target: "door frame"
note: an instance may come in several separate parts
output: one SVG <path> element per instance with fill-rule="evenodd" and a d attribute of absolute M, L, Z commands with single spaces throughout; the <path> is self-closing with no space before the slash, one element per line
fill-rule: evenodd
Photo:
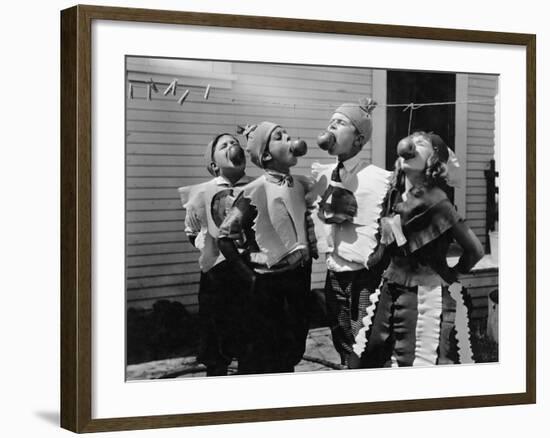
<path fill-rule="evenodd" d="M 454 192 L 454 202 L 460 215 L 464 218 L 466 213 L 467 139 L 467 103 L 463 103 L 464 107 L 459 111 L 455 111 L 455 136 L 454 140 L 455 152 L 460 164 L 459 172 L 461 183 L 460 187 L 455 187 Z M 384 168 L 386 167 L 386 139 L 387 119 L 385 110 L 378 111 L 374 110 L 373 115 L 372 156 L 372 163 L 377 166 Z M 383 106 L 387 103 L 387 71 L 380 69 L 373 69 L 373 80 L 372 87 L 374 100 Z M 466 102 L 468 95 L 468 74 L 460 74 L 456 73 L 456 83 L 455 100 L 458 102 Z"/>

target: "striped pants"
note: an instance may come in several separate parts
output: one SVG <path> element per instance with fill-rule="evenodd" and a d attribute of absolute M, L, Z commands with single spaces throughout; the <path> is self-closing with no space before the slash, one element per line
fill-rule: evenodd
<path fill-rule="evenodd" d="M 363 269 L 355 271 L 335 272 L 328 269 L 325 286 L 325 294 L 327 310 L 327 315 L 334 345 L 341 358 L 342 365 L 346 365 L 350 368 L 356 368 L 360 367 L 359 359 L 352 350 L 355 342 L 355 337 L 362 326 L 362 320 L 366 313 L 366 309 L 370 304 L 370 296 L 378 288 L 381 274 Z"/>

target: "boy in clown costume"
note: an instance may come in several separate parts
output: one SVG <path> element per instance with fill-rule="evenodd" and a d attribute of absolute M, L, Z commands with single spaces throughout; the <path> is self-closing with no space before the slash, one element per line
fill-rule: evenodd
<path fill-rule="evenodd" d="M 360 367 L 359 358 L 354 352 L 355 338 L 363 326 L 363 318 L 368 317 L 367 310 L 373 303 L 387 260 L 379 250 L 379 222 L 384 202 L 389 186 L 391 173 L 371 164 L 359 156 L 364 145 L 370 140 L 372 132 L 371 114 L 377 104 L 370 99 L 364 99 L 357 103 L 345 103 L 336 109 L 325 132 L 318 137 L 318 145 L 330 155 L 337 158 L 337 163 L 327 165 L 313 164 L 312 173 L 316 182 L 311 195 L 315 199 L 316 211 L 313 215 L 319 252 L 326 254 L 327 274 L 325 286 L 325 295 L 328 317 L 334 345 L 341 357 L 342 365 L 351 368 Z"/>
<path fill-rule="evenodd" d="M 219 248 L 240 278 L 247 294 L 245 301 L 246 311 L 243 317 L 247 319 L 246 352 L 239 360 L 239 372 L 243 374 L 293 372 L 295 365 L 302 359 L 309 325 L 307 307 L 310 292 L 311 258 L 316 256 L 315 240 L 305 196 L 310 185 L 305 177 L 291 175 L 290 170 L 297 162 L 298 157 L 306 154 L 307 146 L 303 140 L 292 140 L 284 128 L 275 123 L 265 121 L 256 125 L 246 127 L 241 131 L 247 140 L 246 149 L 252 162 L 264 171 L 263 175 L 244 187 L 221 226 L 218 239 Z M 239 254 L 238 249 L 244 249 L 245 258 Z"/>
<path fill-rule="evenodd" d="M 185 231 L 190 241 L 200 252 L 199 263 L 201 271 L 198 299 L 199 303 L 199 351 L 197 360 L 207 366 L 207 376 L 226 375 L 232 359 L 242 354 L 242 311 L 236 299 L 240 295 L 239 278 L 235 276 L 230 265 L 218 249 L 217 240 L 220 226 L 234 200 L 245 185 L 254 179 L 245 174 L 246 160 L 244 152 L 238 140 L 231 134 L 224 133 L 216 136 L 206 147 L 205 156 L 206 169 L 214 178 L 202 184 L 178 188 L 183 207 L 186 211 L 185 224 Z"/>

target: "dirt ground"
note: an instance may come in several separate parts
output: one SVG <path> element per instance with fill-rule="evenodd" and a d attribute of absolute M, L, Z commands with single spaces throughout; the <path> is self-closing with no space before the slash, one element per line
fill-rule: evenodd
<path fill-rule="evenodd" d="M 195 356 L 180 357 L 127 365 L 127 381 L 141 380 L 175 378 L 201 377 L 206 376 L 205 367 L 197 362 Z M 330 331 L 327 327 L 310 329 L 306 343 L 306 349 L 303 359 L 295 368 L 295 372 L 325 371 L 341 370 L 340 357 L 334 348 Z M 471 338 L 474 363 L 498 362 L 498 344 L 488 339 L 484 325 L 480 326 L 479 321 L 473 321 L 471 329 Z M 233 362 L 228 370 L 230 374 L 235 373 L 237 369 L 237 363 Z"/>
<path fill-rule="evenodd" d="M 195 356 L 189 356 L 148 362 L 139 364 L 135 364 L 127 366 L 127 380 L 142 380 L 168 378 L 178 378 L 201 377 L 207 376 L 203 365 L 197 363 Z M 325 327 L 310 329 L 306 343 L 306 351 L 302 360 L 295 368 L 295 372 L 322 371 L 328 371 L 335 370 L 340 368 L 340 356 L 333 347 L 331 335 L 329 329 Z M 236 371 L 237 365 L 235 361 L 230 367 L 230 373 Z"/>

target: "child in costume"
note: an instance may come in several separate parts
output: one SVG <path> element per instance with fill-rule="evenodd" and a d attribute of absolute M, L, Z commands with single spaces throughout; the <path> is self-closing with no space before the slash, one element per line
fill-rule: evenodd
<path fill-rule="evenodd" d="M 247 285 L 246 314 L 248 328 L 245 342 L 248 350 L 239 363 L 239 372 L 244 374 L 261 373 L 292 372 L 304 353 L 308 327 L 307 301 L 310 293 L 311 257 L 316 255 L 313 230 L 308 219 L 308 207 L 304 198 L 309 184 L 305 178 L 291 175 L 290 168 L 297 164 L 297 157 L 306 154 L 307 146 L 303 140 L 292 140 L 281 126 L 271 122 L 263 122 L 257 125 L 247 126 L 242 132 L 247 139 L 247 151 L 253 163 L 264 170 L 264 174 L 245 187 L 237 199 L 220 228 L 218 244 L 221 251 Z M 248 259 L 238 256 L 238 247 L 245 248 Z"/>
<path fill-rule="evenodd" d="M 313 215 L 319 251 L 326 254 L 327 274 L 325 286 L 325 295 L 328 317 L 334 346 L 341 356 L 342 365 L 352 368 L 359 366 L 358 359 L 354 352 L 355 337 L 362 326 L 362 321 L 371 302 L 371 297 L 379 285 L 385 265 L 383 258 L 376 256 L 379 243 L 379 222 L 385 197 L 388 191 L 391 173 L 360 158 L 359 153 L 372 136 L 371 114 L 376 105 L 372 100 L 366 99 L 356 103 L 345 103 L 336 109 L 325 132 L 320 135 L 317 141 L 321 148 L 338 159 L 337 164 L 323 165 L 315 162 L 312 166 L 312 174 L 316 181 L 311 196 L 316 197 L 317 213 Z"/>
<path fill-rule="evenodd" d="M 458 165 L 457 158 L 438 135 L 417 132 L 401 140 L 397 146 L 398 158 L 387 206 L 386 214 L 382 221 L 382 232 L 381 241 L 391 255 L 391 261 L 383 276 L 384 282 L 370 328 L 366 327 L 357 338 L 356 352 L 361 356 L 361 364 L 366 367 L 384 367 L 392 362 L 400 366 L 412 366 L 457 363 L 459 356 L 457 349 L 457 342 L 469 342 L 467 322 L 455 320 L 455 315 L 465 315 L 464 309 L 456 308 L 464 305 L 462 297 L 452 298 L 449 292 L 449 286 L 456 282 L 458 275 L 466 273 L 483 257 L 483 249 L 478 239 L 457 212 L 444 191 L 448 184 L 452 184 L 452 174 Z M 463 252 L 457 264 L 449 268 L 446 258 L 449 246 L 453 240 L 462 248 Z"/>
<path fill-rule="evenodd" d="M 198 299 L 199 303 L 199 324 L 200 324 L 198 361 L 205 364 L 207 368 L 207 376 L 226 375 L 232 359 L 242 353 L 242 311 L 236 299 L 241 291 L 238 277 L 234 275 L 230 265 L 219 251 L 217 244 L 219 228 L 234 200 L 243 187 L 254 179 L 245 174 L 246 160 L 244 151 L 237 139 L 231 134 L 224 133 L 216 136 L 207 146 L 205 153 L 206 168 L 214 178 L 202 184 L 178 188 L 183 206 L 186 210 L 185 231 L 190 241 L 200 252 L 199 263 L 201 271 Z"/>

